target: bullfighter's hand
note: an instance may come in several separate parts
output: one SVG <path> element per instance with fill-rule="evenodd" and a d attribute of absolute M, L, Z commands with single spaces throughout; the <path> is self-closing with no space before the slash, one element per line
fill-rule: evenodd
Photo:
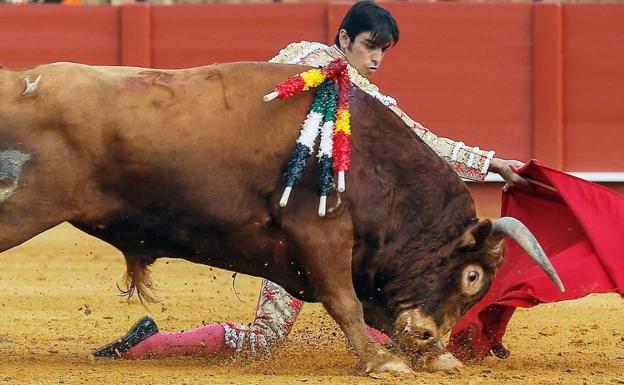
<path fill-rule="evenodd" d="M 244 352 L 254 354 L 261 353 L 259 354 L 271 355 L 270 347 L 267 339 L 262 332 L 252 324 L 238 324 L 228 323 L 222 325 L 225 332 L 225 341 L 226 345 L 235 350 L 237 354 Z"/>
<path fill-rule="evenodd" d="M 497 158 L 493 158 L 490 165 L 489 170 L 500 175 L 504 179 L 506 183 L 502 190 L 507 191 L 508 189 L 517 187 L 529 189 L 529 182 L 523 177 L 516 173 L 517 169 L 521 168 L 524 164 L 523 162 L 516 160 L 508 160 Z"/>

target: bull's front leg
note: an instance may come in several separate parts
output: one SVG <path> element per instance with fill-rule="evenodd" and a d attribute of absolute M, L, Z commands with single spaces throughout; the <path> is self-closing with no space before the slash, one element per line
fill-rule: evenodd
<path fill-rule="evenodd" d="M 311 207 L 310 216 L 300 214 L 306 210 L 299 210 L 299 216 L 283 222 L 290 239 L 295 246 L 295 251 L 315 292 L 315 296 L 326 308 L 329 313 L 342 329 L 359 358 L 359 366 L 367 373 L 389 372 L 394 373 L 410 373 L 411 369 L 402 359 L 387 350 L 369 336 L 364 320 L 362 307 L 353 285 L 351 269 L 353 238 L 351 219 L 346 215 L 336 218 L 327 218 L 321 219 L 315 216 L 315 210 Z"/>
<path fill-rule="evenodd" d="M 393 372 L 406 373 L 412 372 L 409 366 L 401 359 L 388 351 L 368 335 L 364 321 L 361 304 L 357 298 L 351 282 L 351 274 L 342 274 L 322 281 L 318 276 L 314 278 L 317 282 L 316 287 L 318 297 L 334 320 L 338 323 L 359 357 L 359 367 L 367 373 Z M 349 281 L 350 285 L 340 285 Z"/>

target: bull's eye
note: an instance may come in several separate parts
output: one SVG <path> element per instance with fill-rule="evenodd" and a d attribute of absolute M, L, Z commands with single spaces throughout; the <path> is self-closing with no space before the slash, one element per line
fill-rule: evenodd
<path fill-rule="evenodd" d="M 476 264 L 470 264 L 465 266 L 462 272 L 462 290 L 465 294 L 470 295 L 476 294 L 480 290 L 483 285 L 483 278 L 484 272 L 482 267 Z"/>

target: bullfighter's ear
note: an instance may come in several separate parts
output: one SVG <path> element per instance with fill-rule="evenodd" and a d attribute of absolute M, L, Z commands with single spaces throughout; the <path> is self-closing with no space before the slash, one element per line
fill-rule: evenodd
<path fill-rule="evenodd" d="M 490 219 L 481 219 L 467 227 L 460 239 L 458 248 L 465 250 L 477 250 L 481 248 L 483 244 L 491 234 L 493 224 Z"/>

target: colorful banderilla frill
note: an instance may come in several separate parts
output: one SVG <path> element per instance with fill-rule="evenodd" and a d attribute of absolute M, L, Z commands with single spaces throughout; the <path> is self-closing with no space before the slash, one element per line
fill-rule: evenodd
<path fill-rule="evenodd" d="M 308 160 L 314 151 L 314 146 L 320 132 L 320 142 L 318 156 L 318 160 L 320 172 L 318 193 L 320 197 L 318 214 L 323 217 L 326 212 L 326 199 L 332 189 L 334 172 L 338 174 L 338 191 L 345 192 L 345 171 L 350 170 L 351 139 L 349 103 L 351 88 L 351 84 L 347 69 L 347 64 L 344 60 L 336 59 L 324 68 L 308 70 L 285 81 L 276 86 L 275 91 L 265 96 L 263 100 L 268 101 L 278 98 L 286 99 L 302 91 L 317 87 L 316 94 L 302 128 L 284 175 L 286 187 L 280 202 L 280 207 L 285 207 L 292 189 L 300 180 Z"/>

